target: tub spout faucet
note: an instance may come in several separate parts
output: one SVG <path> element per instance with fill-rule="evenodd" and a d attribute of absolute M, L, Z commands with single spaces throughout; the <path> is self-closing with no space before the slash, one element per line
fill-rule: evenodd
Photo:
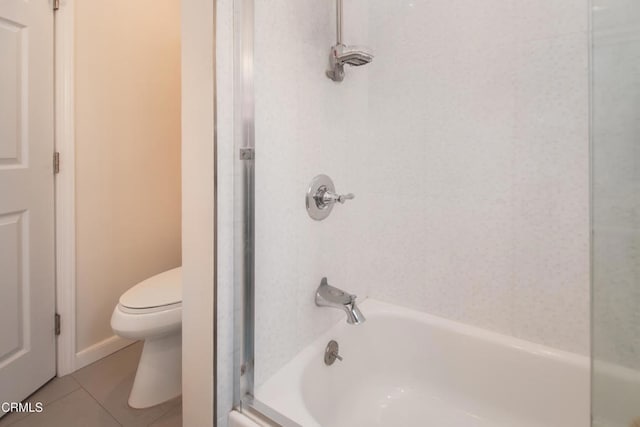
<path fill-rule="evenodd" d="M 321 283 L 317 289 L 315 297 L 315 302 L 318 307 L 331 307 L 344 310 L 347 316 L 347 323 L 357 325 L 362 323 L 366 320 L 364 316 L 358 308 L 356 304 L 356 295 L 350 294 L 328 284 L 327 277 L 321 279 Z"/>

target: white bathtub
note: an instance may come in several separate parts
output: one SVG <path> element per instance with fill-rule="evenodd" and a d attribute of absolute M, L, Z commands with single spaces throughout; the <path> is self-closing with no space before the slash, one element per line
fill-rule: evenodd
<path fill-rule="evenodd" d="M 367 300 L 360 306 L 368 321 L 357 327 L 340 322 L 299 354 L 257 390 L 255 397 L 305 427 L 376 426 L 484 427 L 489 426 L 520 427 L 586 427 L 590 424 L 589 369 L 588 358 L 564 352 L 418 312 L 372 300 Z M 323 361 L 325 345 L 332 339 L 338 341 L 343 360 L 327 367 Z"/>

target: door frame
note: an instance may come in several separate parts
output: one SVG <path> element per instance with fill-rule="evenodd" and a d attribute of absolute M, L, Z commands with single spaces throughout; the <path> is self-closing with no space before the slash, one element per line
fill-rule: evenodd
<path fill-rule="evenodd" d="M 54 117 L 54 149 L 59 155 L 59 172 L 54 175 L 55 189 L 55 254 L 56 282 L 55 310 L 61 320 L 60 334 L 56 338 L 56 375 L 60 377 L 71 373 L 133 343 L 115 334 L 86 348 L 77 349 L 77 320 L 76 218 L 75 135 L 75 0 L 48 0 L 51 5 L 59 1 L 59 7 L 54 12 L 54 90 L 55 94 Z"/>
<path fill-rule="evenodd" d="M 55 96 L 54 115 L 55 131 L 54 143 L 55 151 L 59 153 L 60 163 L 59 173 L 54 175 L 55 189 L 55 246 L 56 268 L 56 312 L 61 318 L 60 334 L 57 336 L 56 357 L 57 376 L 68 375 L 77 369 L 76 356 L 76 240 L 75 217 L 75 183 L 74 68 L 74 0 L 62 0 L 58 9 L 54 11 L 54 55 L 55 69 L 54 86 Z"/>

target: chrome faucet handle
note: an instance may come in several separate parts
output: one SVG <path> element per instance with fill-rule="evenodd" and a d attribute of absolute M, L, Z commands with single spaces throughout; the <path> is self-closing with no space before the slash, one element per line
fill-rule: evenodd
<path fill-rule="evenodd" d="M 305 199 L 305 203 L 308 214 L 313 219 L 319 221 L 325 219 L 330 213 L 336 204 L 336 202 L 343 204 L 347 201 L 355 198 L 354 193 L 343 194 L 339 194 L 335 191 L 335 187 L 331 178 L 325 175 L 319 175 L 314 177 L 307 191 Z"/>
<path fill-rule="evenodd" d="M 352 193 L 350 193 L 343 195 L 338 194 L 326 189 L 325 188 L 323 192 L 322 189 L 318 192 L 318 197 L 316 200 L 320 199 L 323 205 L 328 205 L 333 204 L 337 202 L 344 204 L 348 200 L 354 199 L 355 195 Z"/>
<path fill-rule="evenodd" d="M 353 193 L 349 193 L 347 194 L 338 196 L 338 202 L 341 202 L 339 203 L 343 204 L 347 201 L 345 200 L 351 200 L 355 198 L 355 196 Z"/>

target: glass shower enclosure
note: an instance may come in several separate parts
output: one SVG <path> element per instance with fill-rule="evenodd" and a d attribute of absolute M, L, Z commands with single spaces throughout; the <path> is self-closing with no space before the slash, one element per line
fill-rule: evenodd
<path fill-rule="evenodd" d="M 233 407 L 253 419 L 284 426 L 405 425 L 573 427 L 589 425 L 626 427 L 640 416 L 638 242 L 640 51 L 640 9 L 633 1 L 595 0 L 521 2 L 448 0 L 278 0 L 272 1 L 234 0 L 234 296 Z"/>
<path fill-rule="evenodd" d="M 640 421 L 640 4 L 633 2 L 598 0 L 593 3 L 592 76 L 592 223 L 593 227 L 592 348 L 593 365 L 592 396 L 594 426 L 626 427 L 639 425 Z"/>

